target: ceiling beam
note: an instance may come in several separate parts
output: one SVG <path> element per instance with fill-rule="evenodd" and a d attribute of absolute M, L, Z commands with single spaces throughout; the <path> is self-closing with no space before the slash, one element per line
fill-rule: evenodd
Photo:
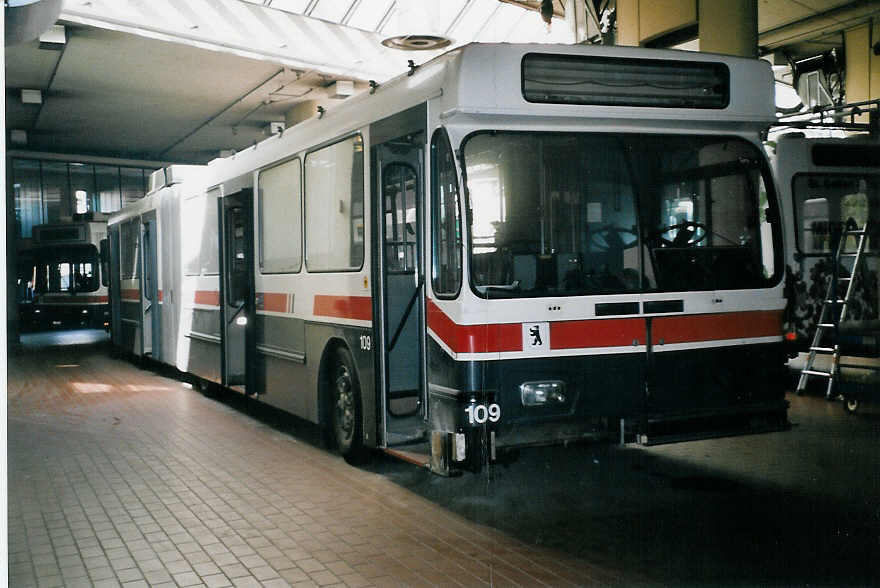
<path fill-rule="evenodd" d="M 759 33 L 758 40 L 759 47 L 766 53 L 786 46 L 801 42 L 817 40 L 830 35 L 838 35 L 841 31 L 866 21 L 873 16 L 880 16 L 880 3 L 869 0 L 860 0 L 840 7 L 817 13 L 785 25 Z"/>

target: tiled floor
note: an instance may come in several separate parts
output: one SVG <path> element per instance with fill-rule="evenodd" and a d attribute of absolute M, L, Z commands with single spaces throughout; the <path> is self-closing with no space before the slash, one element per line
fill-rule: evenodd
<path fill-rule="evenodd" d="M 591 565 L 582 559 L 525 544 L 501 532 L 466 520 L 370 471 L 353 468 L 334 455 L 273 428 L 230 406 L 207 398 L 176 381 L 110 358 L 101 345 L 28 349 L 9 358 L 9 492 L 10 586 L 20 586 L 383 586 L 571 585 L 615 582 L 641 576 Z"/>
<path fill-rule="evenodd" d="M 523 450 L 516 463 L 453 479 L 440 478 L 391 458 L 377 458 L 370 466 L 355 468 L 311 442 L 315 431 L 297 421 L 254 409 L 235 394 L 223 401 L 208 398 L 174 380 L 109 356 L 107 345 L 76 336 L 81 345 L 41 348 L 53 339 L 29 338 L 21 352 L 10 356 L 8 409 L 10 586 L 561 586 L 588 585 L 860 586 L 880 583 L 880 403 L 853 417 L 820 396 L 790 397 L 792 431 L 647 448 L 586 445 Z"/>

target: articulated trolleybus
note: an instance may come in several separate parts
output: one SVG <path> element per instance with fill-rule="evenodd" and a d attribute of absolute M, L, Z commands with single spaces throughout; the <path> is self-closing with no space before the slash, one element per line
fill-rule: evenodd
<path fill-rule="evenodd" d="M 774 117 L 772 75 L 763 62 L 715 55 L 607 47 L 475 44 L 459 48 L 229 158 L 212 161 L 191 181 L 164 187 L 110 221 L 114 255 L 121 264 L 116 343 L 325 426 L 349 462 L 377 447 L 416 461 L 443 475 L 480 467 L 506 448 L 605 437 L 651 442 L 783 428 L 787 425 L 781 323 L 783 300 L 781 230 L 776 195 L 759 139 Z"/>

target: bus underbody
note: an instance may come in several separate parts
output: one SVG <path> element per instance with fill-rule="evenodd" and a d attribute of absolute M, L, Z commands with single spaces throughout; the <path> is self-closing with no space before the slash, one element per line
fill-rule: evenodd
<path fill-rule="evenodd" d="M 584 441 L 604 441 L 650 445 L 788 429 L 783 344 L 773 343 L 678 351 L 494 361 L 451 362 L 442 371 L 456 370 L 463 389 L 454 394 L 449 387 L 430 387 L 429 402 L 432 471 L 450 476 L 457 470 L 475 471 L 501 457 L 509 450 L 521 447 Z M 500 406 L 501 419 L 492 423 L 490 409 L 477 408 Z"/>

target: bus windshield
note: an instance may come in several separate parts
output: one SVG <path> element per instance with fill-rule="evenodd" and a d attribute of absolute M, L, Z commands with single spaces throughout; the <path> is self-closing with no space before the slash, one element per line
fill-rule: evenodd
<path fill-rule="evenodd" d="M 827 256 L 832 254 L 837 244 L 835 235 L 846 229 L 863 228 L 868 223 L 868 239 L 865 245 L 865 251 L 876 252 L 880 241 L 876 220 L 880 215 L 880 175 L 871 173 L 859 174 L 824 173 L 802 173 L 794 176 L 792 183 L 796 228 L 796 238 L 799 252 L 805 255 Z M 844 246 L 846 250 L 853 251 L 857 248 L 858 236 L 849 235 Z"/>
<path fill-rule="evenodd" d="M 36 251 L 34 255 L 34 288 L 36 294 L 56 292 L 93 292 L 97 290 L 100 284 L 98 276 L 98 255 L 97 248 L 93 245 L 76 245 L 44 247 Z"/>
<path fill-rule="evenodd" d="M 738 138 L 645 134 L 482 132 L 467 137 L 462 151 L 467 193 L 467 218 L 469 225 L 470 280 L 473 288 L 482 297 L 523 297 L 756 288 L 776 283 L 781 264 L 776 258 L 781 246 L 775 200 L 767 198 L 763 158 L 756 146 Z"/>

